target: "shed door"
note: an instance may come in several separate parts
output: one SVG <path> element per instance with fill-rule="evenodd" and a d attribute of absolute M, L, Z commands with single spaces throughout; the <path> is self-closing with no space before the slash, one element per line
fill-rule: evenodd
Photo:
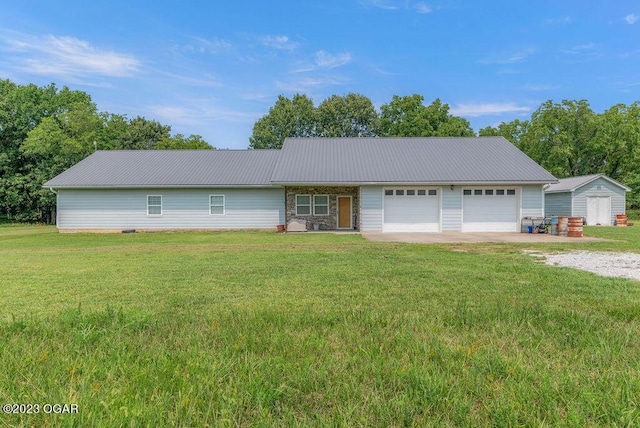
<path fill-rule="evenodd" d="M 586 221 L 588 225 L 611 225 L 611 202 L 610 197 L 588 196 L 587 199 L 587 216 Z"/>
<path fill-rule="evenodd" d="M 463 217 L 462 232 L 518 232 L 518 198 L 516 189 L 505 187 L 493 187 L 491 188 L 469 188 L 463 189 Z"/>
<path fill-rule="evenodd" d="M 384 204 L 384 211 L 383 232 L 440 232 L 440 189 L 428 188 L 394 188 L 392 189 L 385 189 Z"/>

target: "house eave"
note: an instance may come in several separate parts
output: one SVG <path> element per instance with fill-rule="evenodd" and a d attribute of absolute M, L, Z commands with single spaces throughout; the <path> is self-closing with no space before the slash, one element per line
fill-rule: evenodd
<path fill-rule="evenodd" d="M 55 186 L 57 185 L 48 185 L 46 183 L 42 187 L 55 189 L 58 190 L 62 189 L 89 190 L 107 190 L 130 189 L 181 189 L 204 188 L 280 188 L 281 186 L 270 184 L 257 185 L 247 184 L 235 184 L 231 185 L 227 184 L 204 184 L 174 185 L 170 184 L 158 185 L 144 185 L 140 184 L 136 185 L 83 185 L 79 186 L 65 185 Z"/>

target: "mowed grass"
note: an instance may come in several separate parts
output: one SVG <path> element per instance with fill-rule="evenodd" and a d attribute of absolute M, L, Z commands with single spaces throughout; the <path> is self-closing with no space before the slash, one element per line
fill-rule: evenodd
<path fill-rule="evenodd" d="M 604 277 L 572 269 L 547 266 L 522 253 L 522 249 L 555 250 L 640 251 L 640 228 L 586 228 L 586 233 L 616 239 L 608 242 L 547 244 L 421 245 L 368 242 L 358 235 L 282 234 L 264 232 L 162 233 L 118 235 L 60 234 L 52 227 L 4 225 L 0 233 L 0 403 L 78 404 L 78 414 L 0 414 L 0 423 L 12 426 L 640 426 L 640 282 Z"/>

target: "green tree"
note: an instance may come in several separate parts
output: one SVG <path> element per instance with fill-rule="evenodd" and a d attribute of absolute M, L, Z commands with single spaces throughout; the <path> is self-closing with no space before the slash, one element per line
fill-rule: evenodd
<path fill-rule="evenodd" d="M 186 137 L 182 134 L 176 134 L 176 135 L 158 142 L 157 149 L 170 149 L 175 150 L 180 149 L 184 150 L 185 149 L 195 150 L 204 149 L 215 149 L 210 145 L 199 135 L 190 135 Z"/>
<path fill-rule="evenodd" d="M 439 99 L 434 100 L 428 107 L 423 104 L 424 97 L 417 94 L 410 96 L 393 96 L 391 102 L 381 106 L 379 135 L 386 137 L 420 137 L 443 136 L 475 136 L 475 133 L 466 119 L 450 115 L 448 105 Z"/>
<path fill-rule="evenodd" d="M 377 136 L 378 115 L 370 99 L 362 95 L 351 93 L 344 96 L 333 95 L 322 102 L 317 109 L 317 125 L 316 134 L 320 137 L 370 137 Z"/>
<path fill-rule="evenodd" d="M 305 95 L 295 94 L 291 100 L 283 95 L 279 95 L 277 100 L 273 107 L 270 108 L 268 114 L 259 119 L 254 125 L 252 135 L 250 138 L 250 148 L 257 149 L 272 149 L 281 148 L 285 138 L 290 137 L 308 137 L 315 136 L 316 116 L 316 111 L 312 101 Z"/>

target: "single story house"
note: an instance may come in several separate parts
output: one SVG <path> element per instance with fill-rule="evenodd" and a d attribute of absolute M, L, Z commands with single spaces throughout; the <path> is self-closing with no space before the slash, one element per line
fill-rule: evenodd
<path fill-rule="evenodd" d="M 107 151 L 98 151 L 43 185 L 57 194 L 57 226 L 60 230 L 197 229 L 273 228 L 301 221 L 309 231 L 315 227 L 324 230 L 356 230 L 364 232 L 414 232 L 478 231 L 519 232 L 521 217 L 545 215 L 545 185 L 557 182 L 556 178 L 502 137 L 433 138 L 287 138 L 281 150 Z"/>
<path fill-rule="evenodd" d="M 602 174 L 594 174 L 592 175 L 580 176 L 561 179 L 556 183 L 548 185 L 545 189 L 545 216 L 568 216 L 586 218 L 586 225 L 614 225 L 616 214 L 626 214 L 626 192 L 632 191 L 628 187 Z"/>

